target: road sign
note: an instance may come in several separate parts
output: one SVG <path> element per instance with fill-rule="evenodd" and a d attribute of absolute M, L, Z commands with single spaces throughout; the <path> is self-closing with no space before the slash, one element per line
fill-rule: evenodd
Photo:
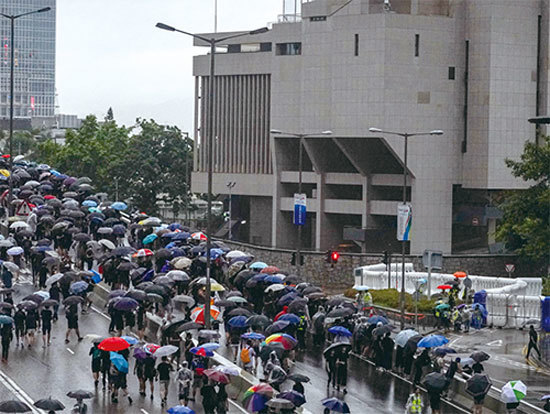
<path fill-rule="evenodd" d="M 410 232 L 412 220 L 412 210 L 410 204 L 399 204 L 397 210 L 397 240 L 402 241 L 410 241 Z"/>
<path fill-rule="evenodd" d="M 306 219 L 306 194 L 301 193 L 294 193 L 294 224 L 301 226 L 305 225 Z"/>
<path fill-rule="evenodd" d="M 508 274 L 510 274 L 514 272 L 515 270 L 515 265 L 513 264 L 505 264 L 505 269 Z"/>
<path fill-rule="evenodd" d="M 19 205 L 16 210 L 16 215 L 21 216 L 28 216 L 31 212 L 31 206 L 26 201 L 22 201 Z"/>
<path fill-rule="evenodd" d="M 442 270 L 442 251 L 434 250 L 425 250 L 423 253 L 422 261 L 425 268 L 430 268 L 433 270 Z"/>

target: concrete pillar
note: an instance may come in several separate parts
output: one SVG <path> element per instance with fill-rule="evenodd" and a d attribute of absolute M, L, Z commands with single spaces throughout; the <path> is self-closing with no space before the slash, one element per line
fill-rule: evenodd
<path fill-rule="evenodd" d="M 324 212 L 325 186 L 325 174 L 317 174 L 317 192 L 317 205 L 315 227 L 315 234 L 314 245 L 316 250 L 321 250 L 321 234 L 324 222 L 325 215 Z"/>

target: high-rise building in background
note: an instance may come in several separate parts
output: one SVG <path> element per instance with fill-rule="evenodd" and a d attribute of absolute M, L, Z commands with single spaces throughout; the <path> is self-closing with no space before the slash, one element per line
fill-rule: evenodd
<path fill-rule="evenodd" d="M 1 43 L 0 70 L 0 119 L 5 120 L 9 118 L 10 101 L 9 96 L 10 74 L 10 56 L 12 45 L 14 49 L 14 61 L 15 65 L 14 78 L 14 116 L 17 125 L 21 125 L 21 121 L 39 118 L 52 118 L 55 114 L 55 70 L 56 48 L 56 0 L 0 0 L 0 12 L 9 15 L 16 15 L 40 9 L 46 7 L 51 7 L 52 11 L 30 15 L 15 20 L 15 44 L 11 45 L 10 20 L 6 18 L 0 18 L 0 39 Z"/>

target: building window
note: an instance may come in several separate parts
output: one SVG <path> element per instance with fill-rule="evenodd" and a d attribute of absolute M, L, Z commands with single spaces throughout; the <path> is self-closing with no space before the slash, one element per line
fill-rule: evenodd
<path fill-rule="evenodd" d="M 419 34 L 415 34 L 415 57 L 418 57 L 419 55 L 419 50 L 420 36 Z"/>
<path fill-rule="evenodd" d="M 354 56 L 359 56 L 359 34 L 355 34 L 354 37 Z"/>
<path fill-rule="evenodd" d="M 227 48 L 227 53 L 240 53 L 241 51 L 241 45 L 239 44 L 229 44 Z"/>
<path fill-rule="evenodd" d="M 297 42 L 298 43 L 280 43 L 276 44 L 276 54 L 279 55 L 301 55 L 301 43 Z"/>
<path fill-rule="evenodd" d="M 265 43 L 260 43 L 260 51 L 263 52 L 271 52 L 272 50 L 272 43 L 270 42 L 263 42 Z"/>
<path fill-rule="evenodd" d="M 448 79 L 451 80 L 455 80 L 455 67 L 448 67 Z"/>

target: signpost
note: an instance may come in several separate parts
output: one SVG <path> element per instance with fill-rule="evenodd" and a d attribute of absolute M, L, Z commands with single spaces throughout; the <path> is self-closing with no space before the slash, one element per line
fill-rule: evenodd
<path fill-rule="evenodd" d="M 22 201 L 19 205 L 16 210 L 16 215 L 19 216 L 28 216 L 31 212 L 32 208 L 31 207 L 27 201 Z"/>
<path fill-rule="evenodd" d="M 505 264 L 505 269 L 507 273 L 509 278 L 513 277 L 512 276 L 512 274 L 515 270 L 515 265 L 513 264 Z"/>
<path fill-rule="evenodd" d="M 432 269 L 437 270 L 442 270 L 442 251 L 430 250 L 425 250 L 423 254 L 423 264 L 428 271 L 427 288 L 427 295 L 429 300 L 431 297 L 431 275 Z"/>
<path fill-rule="evenodd" d="M 304 226 L 306 221 L 306 194 L 301 193 L 295 193 L 294 196 L 294 225 Z"/>
<path fill-rule="evenodd" d="M 412 210 L 410 204 L 399 204 L 397 210 L 397 240 L 402 241 L 410 241 L 410 232 L 412 220 Z"/>

